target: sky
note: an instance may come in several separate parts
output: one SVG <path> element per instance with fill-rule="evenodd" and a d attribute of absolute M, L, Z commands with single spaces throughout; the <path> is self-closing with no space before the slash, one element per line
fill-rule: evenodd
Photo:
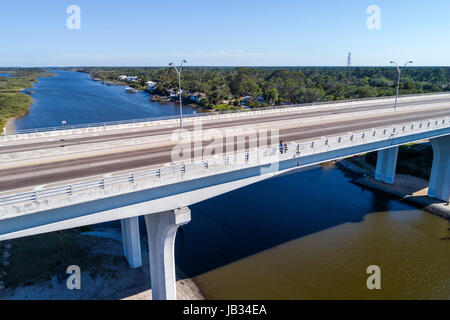
<path fill-rule="evenodd" d="M 412 59 L 415 66 L 450 66 L 450 1 L 446 0 L 338 0 L 173 0 L 169 1 L 141 0 L 118 1 L 114 0 L 16 0 L 12 1 L 0 0 L 0 66 L 6 67 L 63 66 L 165 66 L 170 62 L 178 62 L 185 58 L 190 66 L 344 66 L 347 62 L 347 53 L 352 51 L 352 66 L 371 66 L 388 65 L 392 59 L 401 63 Z M 74 22 L 72 11 L 67 14 L 67 8 L 72 5 L 80 7 L 80 22 L 79 29 L 68 28 L 67 21 Z M 370 5 L 378 6 L 380 14 L 374 18 L 374 12 L 366 13 Z M 368 19 L 372 22 L 370 29 L 367 24 Z M 379 20 L 378 29 L 373 28 Z"/>

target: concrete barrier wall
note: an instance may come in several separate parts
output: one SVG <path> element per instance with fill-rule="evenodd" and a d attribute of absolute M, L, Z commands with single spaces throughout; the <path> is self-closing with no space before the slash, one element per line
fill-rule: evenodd
<path fill-rule="evenodd" d="M 377 128 L 336 136 L 327 137 L 299 143 L 290 143 L 287 153 L 280 155 L 277 147 L 262 150 L 256 149 L 244 154 L 232 154 L 220 159 L 205 159 L 198 163 L 190 164 L 179 164 L 115 177 L 111 177 L 46 189 L 20 194 L 16 194 L 0 197 L 0 220 L 11 218 L 22 215 L 76 204 L 152 188 L 159 186 L 175 184 L 179 182 L 193 180 L 239 170 L 251 167 L 259 167 L 276 164 L 297 158 L 298 166 L 302 166 L 302 160 L 314 155 L 324 154 L 328 157 L 322 157 L 319 162 L 332 160 L 342 157 L 369 151 L 359 147 L 370 145 L 373 151 L 380 149 L 392 147 L 394 143 L 399 144 L 413 142 L 421 139 L 450 134 L 450 117 L 446 117 L 418 122 L 407 123 L 394 126 Z M 373 147 L 377 142 L 384 142 Z M 428 135 L 419 135 L 426 132 Z M 346 152 L 339 153 L 340 149 Z"/>

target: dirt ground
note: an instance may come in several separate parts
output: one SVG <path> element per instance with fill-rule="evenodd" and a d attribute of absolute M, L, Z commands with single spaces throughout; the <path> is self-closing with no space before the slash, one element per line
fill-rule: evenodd
<path fill-rule="evenodd" d="M 64 231 L 60 234 L 61 242 L 57 233 L 44 234 L 0 243 L 0 299 L 15 300 L 29 299 L 46 300 L 69 300 L 73 299 L 90 300 L 140 300 L 151 299 L 150 271 L 149 267 L 148 246 L 142 238 L 142 253 L 143 267 L 136 269 L 131 269 L 123 255 L 120 230 L 83 228 Z M 177 298 L 181 300 L 194 300 L 203 299 L 202 295 L 192 280 L 184 277 L 181 272 L 177 269 Z M 78 265 L 81 270 L 81 290 L 69 290 L 66 285 L 67 277 L 66 268 L 71 265 Z M 89 235 L 94 231 L 97 236 Z M 62 241 L 64 250 L 60 249 Z"/>

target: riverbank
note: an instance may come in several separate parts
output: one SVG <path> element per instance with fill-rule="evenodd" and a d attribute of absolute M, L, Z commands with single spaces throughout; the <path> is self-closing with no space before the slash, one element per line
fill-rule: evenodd
<path fill-rule="evenodd" d="M 367 162 L 364 156 L 346 159 L 337 162 L 337 166 L 352 175 L 352 182 L 365 188 L 388 195 L 395 198 L 399 201 L 442 217 L 446 219 L 450 220 L 450 205 L 445 202 L 428 197 L 428 180 L 410 175 L 402 174 L 396 174 L 395 183 L 391 185 L 375 180 L 373 174 L 375 169 L 374 166 Z"/>
<path fill-rule="evenodd" d="M 4 128 L 3 129 L 3 133 L 9 135 L 14 135 L 16 132 L 16 128 L 14 123 L 17 117 L 13 117 L 6 120 L 6 124 Z"/>
<path fill-rule="evenodd" d="M 49 77 L 54 76 L 54 74 L 40 69 L 17 69 L 14 77 L 0 77 L 0 129 L 3 132 L 7 130 L 15 132 L 14 121 L 15 117 L 25 116 L 29 111 L 30 106 L 33 104 L 33 100 L 29 94 L 23 94 L 22 90 L 33 88 L 39 77 Z"/>
<path fill-rule="evenodd" d="M 0 289 L 0 299 L 17 300 L 26 299 L 49 300 L 73 299 L 82 300 L 146 300 L 152 297 L 150 282 L 149 258 L 147 249 L 146 239 L 141 239 L 143 267 L 135 269 L 131 269 L 123 255 L 120 230 L 97 227 L 87 227 L 89 228 L 67 230 L 62 232 L 61 237 L 64 249 L 62 251 L 57 233 L 53 233 L 12 240 L 1 246 L 0 251 L 2 262 L 0 266 Z M 193 281 L 185 276 L 181 271 L 177 269 L 177 299 L 182 300 L 202 300 L 203 296 Z M 78 265 L 81 270 L 81 290 L 69 290 L 66 285 L 67 275 L 65 271 L 69 265 Z M 2 264 L 8 260 L 8 267 Z"/>
<path fill-rule="evenodd" d="M 131 94 L 134 93 L 140 93 L 144 92 L 149 94 L 149 98 L 151 102 L 157 103 L 161 105 L 166 105 L 171 103 L 178 105 L 179 101 L 178 98 L 174 99 L 168 96 L 163 96 L 157 95 L 152 93 L 146 89 L 133 87 L 132 84 L 116 79 L 109 79 L 107 80 L 103 78 L 93 78 L 92 74 L 88 73 L 92 81 L 99 82 L 105 85 L 109 86 L 114 85 L 124 87 L 126 91 L 129 87 L 131 89 L 127 92 Z M 189 100 L 183 99 L 183 106 L 185 106 L 198 109 L 201 112 L 210 112 L 215 111 L 206 108 Z M 131 90 L 136 90 L 135 92 Z M 81 71 L 77 71 L 80 72 L 85 72 Z"/>

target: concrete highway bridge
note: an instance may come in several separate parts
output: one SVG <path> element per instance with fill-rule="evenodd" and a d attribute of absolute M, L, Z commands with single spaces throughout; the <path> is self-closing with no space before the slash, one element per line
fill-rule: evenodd
<path fill-rule="evenodd" d="M 378 150 L 375 178 L 386 183 L 394 183 L 398 146 L 429 139 L 433 147 L 434 157 L 428 196 L 443 201 L 450 201 L 450 94 L 444 94 L 400 97 L 398 108 L 394 109 L 394 98 L 389 98 L 275 108 L 255 111 L 192 116 L 183 120 L 184 128 L 183 135 L 178 130 L 179 122 L 178 118 L 134 120 L 123 123 L 111 123 L 26 130 L 0 136 L 0 241 L 121 219 L 124 253 L 132 268 L 142 265 L 138 216 L 145 216 L 148 235 L 153 299 L 176 299 L 174 245 L 177 228 L 190 221 L 190 205 L 251 184 L 312 165 Z M 279 148 L 280 141 L 286 142 L 286 147 Z"/>

